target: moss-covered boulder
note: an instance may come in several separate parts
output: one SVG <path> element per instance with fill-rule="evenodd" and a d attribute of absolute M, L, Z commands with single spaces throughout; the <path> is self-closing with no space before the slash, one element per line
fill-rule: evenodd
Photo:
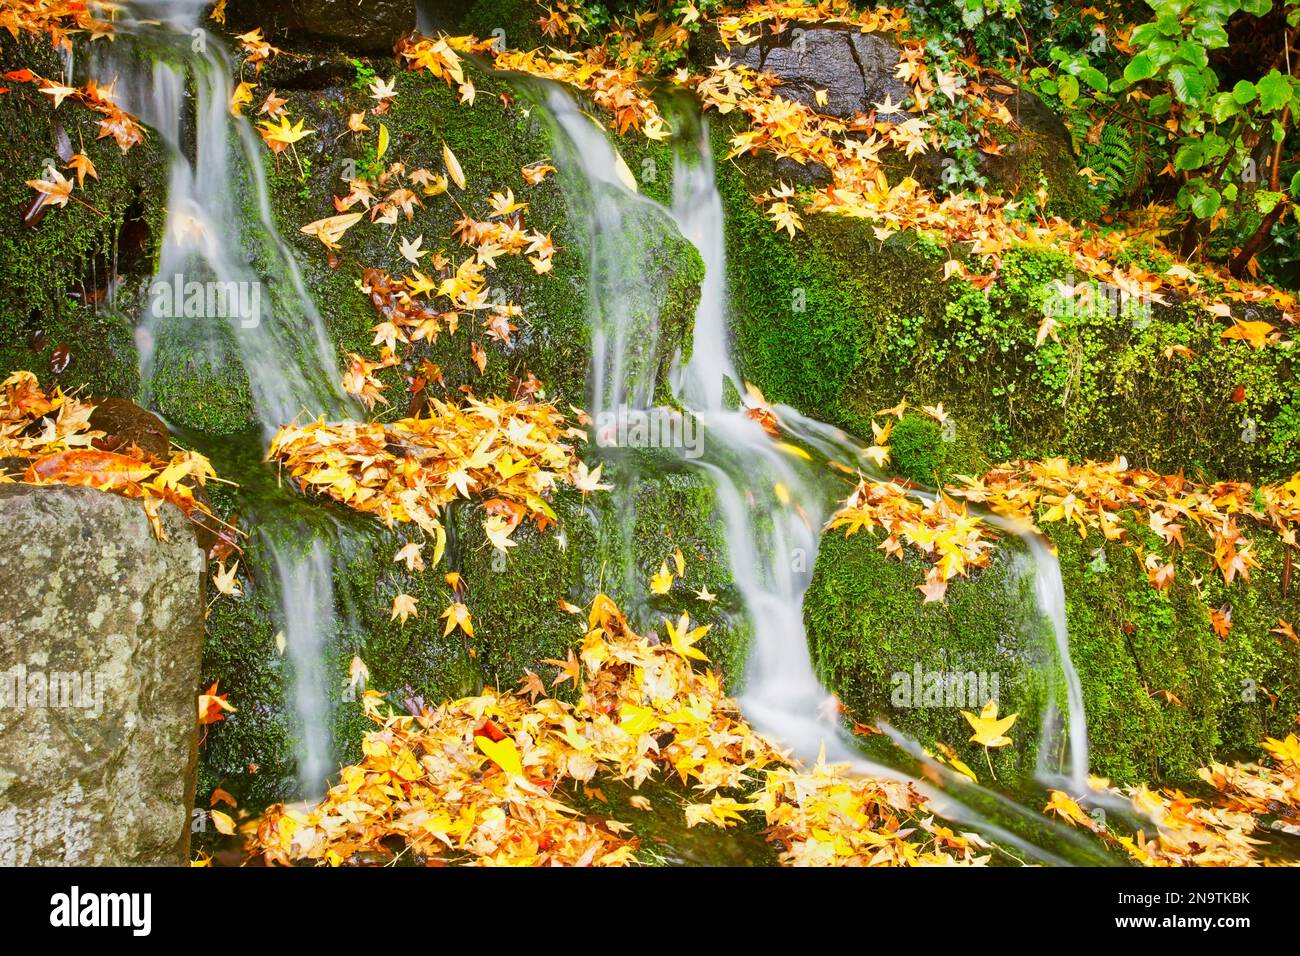
<path fill-rule="evenodd" d="M 553 502 L 559 524 L 542 532 L 526 524 L 515 531 L 508 555 L 493 549 L 482 530 L 483 510 L 468 502 L 453 509 L 445 564 L 415 572 L 394 557 L 406 542 L 423 540 L 413 525 L 388 530 L 371 518 L 282 489 L 256 459 L 260 442 L 251 434 L 235 454 L 226 441 L 213 453 L 218 469 L 241 486 L 213 490 L 219 510 L 243 515 L 255 530 L 241 557 L 241 596 L 216 599 L 209 617 L 203 667 L 205 682 L 217 681 L 238 710 L 210 729 L 201 757 L 200 796 L 219 785 L 253 807 L 295 795 L 303 737 L 295 716 L 295 627 L 285 620 L 285 605 L 311 614 L 320 632 L 313 660 L 326 703 L 329 768 L 358 759 L 361 738 L 369 723 L 357 701 L 363 686 L 382 690 L 393 707 L 416 707 L 478 692 L 483 687 L 514 689 L 530 670 L 550 685 L 556 669 L 544 660 L 565 658 L 586 632 L 585 606 L 601 591 L 617 599 L 639 630 L 664 634 L 662 619 L 688 610 L 694 619 L 716 623 L 700 647 L 730 680 L 740 680 L 747 642 L 746 630 L 735 622 L 738 605 L 708 483 L 697 474 L 653 471 L 646 462 L 611 462 L 619 492 L 602 492 L 600 504 L 567 490 Z M 647 601 L 649 577 L 680 548 L 688 570 L 669 595 Z M 452 569 L 460 573 L 474 634 L 447 628 L 442 613 L 456 600 L 444 575 Z M 328 568 L 327 592 L 283 594 L 311 579 L 283 571 L 315 560 Z M 417 614 L 403 623 L 391 614 L 399 593 L 415 598 Z M 359 657 L 370 674 L 364 686 L 351 678 L 352 658 Z M 713 603 L 701 601 L 693 592 L 702 588 L 717 596 Z"/>
<path fill-rule="evenodd" d="M 472 104 L 458 102 L 458 91 L 425 72 L 396 72 L 397 94 L 387 115 L 370 119 L 371 133 L 348 133 L 347 116 L 373 103 L 366 88 L 370 68 L 359 63 L 354 86 L 316 91 L 281 89 L 292 115 L 305 117 L 318 133 L 297 146 L 302 168 L 289 156 L 265 157 L 276 220 L 304 268 L 305 280 L 340 351 L 378 357 L 371 328 L 381 320 L 359 285 L 364 269 L 380 269 L 403 276 L 419 268 L 438 281 L 474 252 L 450 237 L 454 224 L 466 216 L 484 221 L 493 215 L 489 196 L 510 191 L 528 207 L 522 211 L 522 227 L 551 235 L 557 248 L 551 272 L 539 276 L 526 256 L 501 256 L 487 273 L 491 301 L 522 306 L 519 329 L 508 346 L 489 339 L 478 321 L 465 320 L 458 331 L 405 349 L 403 365 L 380 374 L 381 381 L 400 393 L 425 358 L 439 366 L 450 389 L 464 383 L 480 394 L 506 394 L 531 371 L 541 380 L 547 397 L 580 405 L 587 403 L 586 376 L 592 355 L 587 313 L 589 284 L 586 227 L 573 210 L 590 202 L 582 187 L 554 177 L 530 187 L 520 169 L 554 156 L 552 133 L 528 86 L 518 87 L 467 64 L 467 75 L 478 90 Z M 330 197 L 347 193 L 347 177 L 377 171 L 392 161 L 441 173 L 443 142 L 452 150 L 463 168 L 468 186 L 424 199 L 410 224 L 402 220 L 395 231 L 410 239 L 423 234 L 425 250 L 444 253 L 452 265 L 439 271 L 426 259 L 416 268 L 403 259 L 392 227 L 363 222 L 351 229 L 335 253 L 298 227 L 336 213 Z M 643 203 L 631 211 L 637 222 L 625 231 L 635 246 L 627 251 L 628 260 L 647 264 L 643 278 L 659 310 L 631 317 L 642 326 L 629 332 L 629 340 L 647 339 L 657 344 L 645 361 L 666 376 L 669 361 L 688 344 L 702 270 L 698 255 L 667 216 Z M 378 123 L 384 123 L 391 141 L 381 165 L 376 156 Z M 488 355 L 484 373 L 474 366 L 471 343 L 480 343 Z"/>
<path fill-rule="evenodd" d="M 805 218 L 805 229 L 792 239 L 776 231 L 749 197 L 769 187 L 775 176 L 763 163 L 745 158 L 725 162 L 727 131 L 715 126 L 714 143 L 726 220 L 731 315 L 741 370 L 766 396 L 868 438 L 872 415 L 905 399 L 913 406 L 942 404 L 955 421 L 945 437 L 947 468 L 968 472 L 1011 458 L 1127 456 L 1132 465 L 1234 478 L 1289 476 L 1300 468 L 1300 407 L 1292 348 L 1252 349 L 1241 341 L 1222 341 L 1223 320 L 1190 303 L 1112 303 L 1103 288 L 1094 288 L 1096 307 L 1071 308 L 1058 289 L 1086 283 L 1063 251 L 1025 246 L 1005 252 L 998 278 L 987 291 L 943 276 L 945 261 L 962 253 L 944 248 L 932 236 L 905 231 L 877 240 L 868 221 L 822 214 Z M 1136 243 L 1120 262 L 1163 272 L 1172 261 Z M 1049 311 L 1057 319 L 1056 338 L 1037 345 L 1038 330 Z"/>
<path fill-rule="evenodd" d="M 1294 617 L 1298 598 L 1283 594 L 1284 549 L 1271 534 L 1258 533 L 1251 542 L 1263 565 L 1248 581 L 1226 585 L 1206 557 L 1206 541 L 1193 541 L 1176 557 L 1176 579 L 1166 593 L 1152 588 L 1133 550 L 1049 526 L 1057 547 L 1065 591 L 1071 657 L 1082 686 L 1093 772 L 1120 782 L 1194 779 L 1196 769 L 1217 756 L 1252 755 L 1265 735 L 1283 733 L 1300 704 L 1300 647 L 1270 632 L 1281 618 Z M 1016 554 L 1015 542 L 1004 544 L 990 566 L 973 578 L 951 582 L 946 603 L 923 605 L 915 587 L 925 579 L 919 565 L 886 556 L 869 534 L 826 533 L 804 609 L 810 644 L 819 672 L 858 720 L 884 719 L 927 744 L 937 741 L 952 745 L 975 770 L 985 759 L 959 710 L 979 708 L 968 699 L 924 698 L 935 678 L 956 676 L 956 690 L 964 694 L 972 678 L 996 675 L 1000 712 L 1021 714 L 1011 735 L 1015 744 L 992 754 L 997 773 L 1031 774 L 1038 759 L 1041 716 L 1049 699 L 1063 707 L 1062 681 L 1056 674 L 1050 634 L 1034 607 L 1031 566 Z M 1222 640 L 1211 625 L 1210 610 L 1231 607 L 1232 628 Z M 1047 765 L 1058 765 L 1062 755 L 1053 753 Z"/>

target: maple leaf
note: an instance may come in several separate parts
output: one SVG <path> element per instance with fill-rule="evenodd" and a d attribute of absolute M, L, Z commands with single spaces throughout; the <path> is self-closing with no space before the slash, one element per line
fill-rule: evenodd
<path fill-rule="evenodd" d="M 78 186 L 84 186 L 84 180 L 87 175 L 94 179 L 98 179 L 98 173 L 91 159 L 85 153 L 76 153 L 69 159 L 67 167 L 76 171 Z"/>
<path fill-rule="evenodd" d="M 418 542 L 413 541 L 406 544 L 396 552 L 392 562 L 406 561 L 408 572 L 422 572 L 426 567 L 421 552 L 421 548 Z"/>
<path fill-rule="evenodd" d="M 665 618 L 665 625 L 670 641 L 670 645 L 675 652 L 687 659 L 707 661 L 709 659 L 693 646 L 708 633 L 712 625 L 704 625 L 691 629 L 688 617 L 684 612 L 675 624 L 669 619 Z"/>
<path fill-rule="evenodd" d="M 260 106 L 258 111 L 259 115 L 264 115 L 274 118 L 279 116 L 285 112 L 285 107 L 287 99 L 278 95 L 277 91 L 273 89 L 266 97 Z"/>
<path fill-rule="evenodd" d="M 349 665 L 349 680 L 348 687 L 354 689 L 358 687 L 364 689 L 370 675 L 369 670 L 359 656 L 354 655 Z"/>
<path fill-rule="evenodd" d="M 466 605 L 458 601 L 448 606 L 440 617 L 446 620 L 443 636 L 447 636 L 458 626 L 469 638 L 474 636 L 472 617 Z"/>
<path fill-rule="evenodd" d="M 1294 642 L 1300 643 L 1300 638 L 1290 623 L 1284 619 L 1278 618 L 1278 626 L 1270 630 L 1270 632 L 1289 639 Z"/>
<path fill-rule="evenodd" d="M 252 102 L 252 91 L 257 84 L 249 82 L 239 82 L 233 91 L 229 103 L 229 109 L 232 116 L 241 116 L 243 112 L 243 106 Z"/>
<path fill-rule="evenodd" d="M 54 107 L 57 109 L 67 97 L 76 94 L 78 90 L 74 88 L 52 83 L 48 81 L 44 81 L 46 85 L 42 87 L 40 91 L 45 94 L 50 95 L 53 99 Z"/>
<path fill-rule="evenodd" d="M 404 626 L 410 616 L 418 616 L 417 607 L 417 600 L 413 597 L 400 592 L 395 596 L 392 607 L 390 621 L 401 617 L 401 624 Z"/>
<path fill-rule="evenodd" d="M 304 120 L 300 118 L 296 124 L 291 124 L 290 119 L 287 115 L 281 115 L 277 124 L 268 120 L 259 122 L 258 126 L 260 134 L 272 152 L 278 154 L 309 135 L 314 134 L 315 130 L 304 128 Z"/>
<path fill-rule="evenodd" d="M 237 559 L 228 570 L 223 562 L 218 562 L 218 571 L 212 575 L 212 582 L 220 594 L 235 597 L 241 596 L 242 592 L 239 582 L 236 578 L 239 563 Z"/>
<path fill-rule="evenodd" d="M 525 166 L 521 168 L 521 176 L 528 185 L 537 185 L 544 181 L 549 175 L 553 174 L 557 171 L 556 167 L 544 162 L 534 164 Z"/>
<path fill-rule="evenodd" d="M 316 236 L 330 250 L 339 248 L 338 242 L 349 229 L 363 218 L 364 213 L 349 213 L 317 220 L 301 227 L 300 231 L 304 234 Z"/>
<path fill-rule="evenodd" d="M 673 581 L 673 576 L 665 560 L 661 565 L 659 571 L 652 576 L 650 583 L 650 589 L 653 595 L 664 595 L 668 593 Z"/>
<path fill-rule="evenodd" d="M 1251 349 L 1264 349 L 1269 343 L 1269 337 L 1278 330 L 1269 323 L 1262 321 L 1236 321 L 1232 326 L 1222 332 L 1220 336 L 1222 340 L 1240 340 L 1248 344 Z"/>
<path fill-rule="evenodd" d="M 603 468 L 603 464 L 588 472 L 585 462 L 578 462 L 572 482 L 573 486 L 585 493 L 593 493 L 600 490 L 609 490 L 613 486 L 600 483 Z"/>
<path fill-rule="evenodd" d="M 1229 606 L 1225 605 L 1220 608 L 1210 612 L 1210 619 L 1214 633 L 1221 639 L 1227 638 L 1232 627 L 1232 610 Z"/>
<path fill-rule="evenodd" d="M 65 207 L 70 199 L 73 186 L 72 181 L 67 179 L 57 170 L 51 167 L 46 170 L 47 179 L 26 180 L 26 185 L 37 191 L 41 195 L 40 204 L 61 207 Z"/>
<path fill-rule="evenodd" d="M 370 83 L 369 88 L 371 98 L 380 101 L 396 97 L 395 78 L 386 81 L 381 78 L 377 77 Z"/>
<path fill-rule="evenodd" d="M 964 710 L 960 712 L 975 731 L 968 740 L 978 743 L 987 748 L 999 748 L 1012 744 L 1011 739 L 1005 735 L 1018 718 L 1018 714 L 1012 714 L 1004 718 L 998 719 L 998 704 L 994 701 L 990 701 L 984 705 L 978 716 Z"/>
<path fill-rule="evenodd" d="M 581 665 L 570 647 L 566 660 L 550 659 L 544 659 L 543 663 L 549 664 L 559 668 L 557 675 L 551 686 L 555 687 L 565 682 L 571 682 L 575 689 L 581 686 Z"/>
<path fill-rule="evenodd" d="M 524 675 L 519 682 L 519 693 L 528 696 L 530 701 L 535 703 L 537 698 L 545 695 L 546 689 L 544 684 L 535 672 L 530 669 L 525 669 Z"/>
<path fill-rule="evenodd" d="M 412 241 L 405 238 L 400 239 L 399 250 L 403 258 L 415 265 L 419 265 L 419 259 L 428 254 L 427 251 L 422 249 L 422 234 Z"/>
<path fill-rule="evenodd" d="M 1300 739 L 1294 734 L 1289 734 L 1283 741 L 1270 737 L 1266 738 L 1262 745 L 1275 759 L 1282 763 L 1288 763 L 1300 769 Z"/>
<path fill-rule="evenodd" d="M 1051 790 L 1048 804 L 1044 808 L 1044 812 L 1053 812 L 1062 819 L 1074 825 L 1093 830 L 1093 821 L 1076 801 L 1060 790 Z"/>
<path fill-rule="evenodd" d="M 206 725 L 225 720 L 225 713 L 233 713 L 237 711 L 229 702 L 226 695 L 218 693 L 219 680 L 213 683 L 206 691 L 198 696 L 198 724 Z"/>

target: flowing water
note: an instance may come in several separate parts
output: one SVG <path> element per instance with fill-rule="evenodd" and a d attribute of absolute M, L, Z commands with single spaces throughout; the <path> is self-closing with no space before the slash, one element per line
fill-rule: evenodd
<path fill-rule="evenodd" d="M 758 424 L 726 400 L 743 389 L 731 357 L 728 329 L 724 222 L 706 129 L 699 129 L 696 144 L 679 152 L 674 167 L 672 216 L 682 234 L 697 247 L 706 266 L 689 362 L 673 371 L 676 399 L 704 425 L 704 455 L 690 466 L 702 469 L 712 482 L 735 582 L 752 635 L 739 703 L 752 725 L 805 761 L 825 758 L 851 764 L 859 773 L 913 779 L 900 769 L 867 760 L 840 726 L 833 699 L 815 674 L 803 620 L 803 601 L 816 559 L 822 526 L 849 489 L 826 465 L 827 460 L 848 463 L 871 476 L 863 445 L 836 428 L 811 419 L 784 405 L 774 408 L 785 430 L 797 443 L 818 453 L 809 461 L 779 448 Z M 1067 785 L 1076 794 L 1085 790 L 1088 763 L 1086 727 L 1080 682 L 1070 659 L 1061 571 L 1049 544 L 1034 530 L 988 514 L 987 519 L 1022 542 L 1022 573 L 1032 576 L 1037 609 L 1052 640 L 1050 684 L 1064 689 L 1065 720 L 1058 719 L 1054 695 L 1044 718 L 1039 771 L 1043 784 Z M 942 814 L 1047 863 L 1067 862 L 1044 844 L 1065 846 L 1088 859 L 1082 840 L 1003 796 L 965 782 L 923 756 L 917 743 L 891 729 L 897 743 L 947 786 L 913 780 Z M 641 197 L 630 196 L 618 171 L 619 158 L 603 133 L 566 93 L 553 89 L 545 103 L 568 147 L 556 147 L 567 163 L 577 163 L 587 182 L 601 186 L 600 215 L 593 218 L 588 241 L 593 262 L 617 259 L 627 240 L 618 216 Z M 624 343 L 608 331 L 609 303 L 635 300 L 636 289 L 610 281 L 611 273 L 602 269 L 593 283 L 591 321 L 595 345 L 593 405 L 603 409 L 612 391 L 601 369 L 622 367 L 617 353 Z M 643 388 L 618 392 L 622 400 L 643 401 L 651 392 Z M 1067 754 L 1054 766 L 1050 754 Z"/>
<path fill-rule="evenodd" d="M 189 379 L 226 383 L 231 376 L 246 375 L 251 404 L 264 442 L 283 424 L 302 414 L 338 416 L 348 409 L 323 319 L 306 290 L 298 264 L 274 224 L 263 164 L 265 148 L 247 118 L 231 116 L 229 104 L 234 84 L 231 58 L 216 35 L 203 28 L 201 0 L 158 0 L 131 4 L 118 24 L 118 39 L 91 64 L 91 75 L 115 81 L 119 103 L 146 123 L 167 155 L 170 173 L 166 222 L 156 272 L 136 327 L 144 405 L 152 404 L 160 380 L 175 370 L 159 366 L 159 354 L 187 364 Z M 303 797 L 320 793 L 333 766 L 322 650 L 335 622 L 330 538 L 302 547 L 303 526 L 255 511 L 247 515 L 258 539 L 249 546 L 270 550 L 275 593 L 292 668 L 299 786 Z"/>
<path fill-rule="evenodd" d="M 604 132 L 561 90 L 553 87 L 539 106 L 555 125 L 557 166 L 582 180 L 574 219 L 583 230 L 590 271 L 591 409 L 649 408 L 655 395 L 657 332 L 645 260 L 634 255 L 638 216 L 667 213 L 699 251 L 706 267 L 690 362 L 673 370 L 675 397 L 705 428 L 704 456 L 685 465 L 702 470 L 713 485 L 733 577 L 753 637 L 739 703 L 754 726 L 806 761 L 825 755 L 870 774 L 913 779 L 907 771 L 866 760 L 840 725 L 811 660 L 801 610 L 817 556 L 821 528 L 848 487 L 824 462 L 843 461 L 870 473 L 859 442 L 786 406 L 775 410 L 793 440 L 818 453 L 809 461 L 781 449 L 726 396 L 741 390 L 729 344 L 723 215 L 705 129 L 676 160 L 670 209 L 628 189 L 630 174 Z M 115 74 L 122 103 L 153 127 L 171 158 L 168 219 L 155 281 L 214 283 L 233 290 L 259 290 L 258 312 L 183 318 L 146 305 L 138 332 L 146 397 L 155 374 L 156 343 L 177 335 L 195 362 L 206 363 L 211 375 L 228 375 L 231 356 L 245 372 L 263 437 L 302 413 L 336 415 L 348 412 L 323 321 L 306 291 L 295 260 L 274 226 L 263 170 L 263 148 L 247 120 L 228 113 L 233 71 L 227 52 L 199 29 L 200 2 L 136 3 L 107 62 L 93 63 L 97 75 Z M 260 546 L 269 550 L 292 668 L 300 795 L 318 794 L 333 768 L 323 659 L 335 623 L 330 539 L 303 544 L 304 526 L 255 514 Z M 1070 661 L 1059 567 L 1047 544 L 1035 531 L 1000 525 L 1023 542 L 1025 573 L 1033 575 L 1038 608 L 1052 637 L 1064 704 L 1064 721 L 1049 707 L 1039 756 L 1043 781 L 1066 780 L 1078 793 L 1087 771 L 1087 738 L 1080 686 Z M 1042 848 L 1046 829 L 1056 844 L 1075 845 L 1079 840 L 999 795 L 972 785 L 952 786 L 950 773 L 924 758 L 915 742 L 895 734 L 900 747 L 945 784 L 917 783 L 943 814 L 1049 863 L 1061 858 Z M 626 529 L 633 496 L 614 495 Z M 1067 754 L 1056 766 L 1050 754 Z"/>

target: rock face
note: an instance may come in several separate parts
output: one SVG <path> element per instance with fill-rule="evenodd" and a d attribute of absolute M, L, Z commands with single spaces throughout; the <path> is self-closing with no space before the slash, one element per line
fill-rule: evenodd
<path fill-rule="evenodd" d="M 156 541 L 140 503 L 91 488 L 10 486 L 1 487 L 0 606 L 0 865 L 181 865 L 187 860 L 197 737 L 195 702 L 203 638 L 202 555 L 186 522 L 173 507 L 160 512 L 168 540 Z"/>
<path fill-rule="evenodd" d="M 859 32 L 848 28 L 800 26 L 796 25 L 775 36 L 766 35 L 759 42 L 745 46 L 734 43 L 729 51 L 718 41 L 715 29 L 702 39 L 703 63 L 711 63 L 715 56 L 729 57 L 733 62 L 776 75 L 782 79 L 781 94 L 825 114 L 847 118 L 858 112 L 872 113 L 875 103 L 889 101 L 902 106 L 911 92 L 895 75 L 899 57 L 898 47 L 885 35 Z M 898 112 L 879 112 L 880 120 L 901 121 L 908 117 L 901 108 Z M 825 106 L 817 106 L 815 94 L 820 90 L 826 90 L 827 100 Z"/>
<path fill-rule="evenodd" d="M 247 0 L 231 0 L 226 13 L 233 26 L 261 25 L 270 37 L 324 42 L 355 52 L 384 52 L 390 50 L 398 37 L 416 27 L 416 2 L 412 0 L 293 0 L 283 3 L 269 4 Z"/>
<path fill-rule="evenodd" d="M 901 122 L 913 116 L 903 108 L 911 96 L 911 90 L 894 75 L 899 61 L 899 48 L 890 35 L 859 32 L 851 28 L 794 24 L 777 36 L 765 35 L 756 44 L 724 46 L 712 26 L 701 33 L 693 55 L 699 66 L 709 66 L 718 56 L 780 78 L 779 94 L 823 114 L 846 119 L 857 113 L 876 114 L 880 121 Z M 1045 182 L 1056 212 L 1071 219 L 1083 213 L 1093 215 L 1065 125 L 1039 100 L 1028 92 L 1018 91 L 1006 99 L 1016 124 L 1003 135 L 1001 155 L 978 154 L 979 171 L 988 181 L 990 189 L 1011 196 L 1033 192 Z M 906 160 L 900 155 L 885 155 L 891 181 L 910 174 L 931 189 L 940 185 L 951 159 L 942 153 L 931 150 Z M 816 162 L 803 165 L 785 157 L 771 162 L 773 173 L 783 179 L 818 189 L 830 183 L 830 170 Z M 880 110 L 876 104 L 898 104 L 896 110 Z M 817 94 L 824 90 L 826 103 L 818 106 Z"/>

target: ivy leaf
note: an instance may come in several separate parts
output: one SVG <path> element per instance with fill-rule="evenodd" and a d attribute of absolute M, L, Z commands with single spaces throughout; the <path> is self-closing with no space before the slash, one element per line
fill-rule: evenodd
<path fill-rule="evenodd" d="M 1147 79 L 1155 75 L 1156 69 L 1151 57 L 1145 53 L 1140 53 L 1127 64 L 1124 70 L 1124 78 L 1131 84 Z"/>
<path fill-rule="evenodd" d="M 1290 78 L 1280 73 L 1276 68 L 1260 79 L 1257 85 L 1261 109 L 1267 112 L 1277 111 L 1289 103 L 1292 95 Z"/>
<path fill-rule="evenodd" d="M 1174 63 L 1169 70 L 1169 79 L 1177 98 L 1184 103 L 1191 105 L 1196 105 L 1202 101 L 1206 93 L 1207 86 L 1204 72 L 1197 67 L 1184 63 Z"/>
<path fill-rule="evenodd" d="M 1232 95 L 1236 102 L 1243 106 L 1248 104 L 1254 100 L 1258 94 L 1255 84 L 1247 80 L 1239 80 L 1232 89 Z"/>

